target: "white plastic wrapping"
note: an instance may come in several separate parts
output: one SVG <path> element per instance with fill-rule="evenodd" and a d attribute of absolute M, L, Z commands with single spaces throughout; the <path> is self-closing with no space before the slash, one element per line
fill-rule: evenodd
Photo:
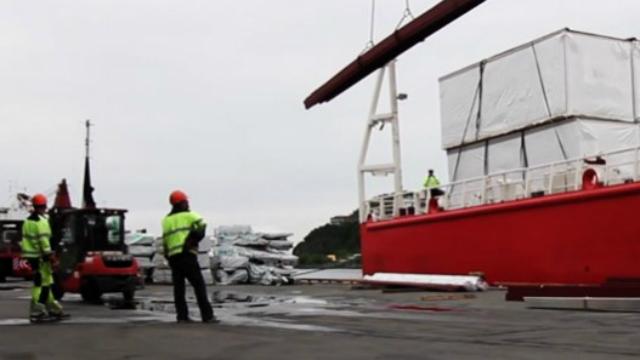
<path fill-rule="evenodd" d="M 580 147 L 581 139 L 579 131 L 571 121 L 568 122 L 556 123 L 531 129 L 525 132 L 525 142 L 528 165 L 531 167 L 578 157 L 581 155 Z"/>
<path fill-rule="evenodd" d="M 488 289 L 488 285 L 481 276 L 446 275 L 390 273 L 375 273 L 372 275 L 366 275 L 362 278 L 365 282 L 377 284 L 386 284 L 422 287 L 440 287 L 454 289 L 462 289 L 468 291 L 484 291 Z"/>
<path fill-rule="evenodd" d="M 638 42 L 564 30 L 534 41 L 444 77 L 440 79 L 440 89 L 443 148 L 450 149 L 463 144 L 487 139 L 543 124 L 562 116 L 580 116 L 630 122 L 637 118 L 640 105 L 640 46 Z"/>
<path fill-rule="evenodd" d="M 480 126 L 475 139 L 481 139 L 497 135 L 503 134 L 506 130 L 526 126 L 532 122 L 548 117 L 544 96 L 537 69 L 536 62 L 532 48 L 528 47 L 506 56 L 487 63 L 484 72 L 482 95 L 482 108 L 480 120 Z"/>
<path fill-rule="evenodd" d="M 294 234 L 288 233 L 253 233 L 250 226 L 235 225 L 221 227 L 215 230 L 216 238 L 216 245 L 210 252 L 210 263 L 220 284 L 229 284 L 250 282 L 266 285 L 289 283 L 292 275 L 292 267 L 296 265 L 299 257 L 289 254 L 294 244 L 286 239 Z"/>
<path fill-rule="evenodd" d="M 522 139 L 520 134 L 515 134 L 496 139 L 489 140 L 488 157 L 488 167 L 489 173 L 494 173 L 508 170 L 524 166 L 521 146 L 522 144 Z"/>
<path fill-rule="evenodd" d="M 460 149 L 453 149 L 448 151 L 450 177 L 454 182 L 484 175 L 482 171 L 485 167 L 483 153 L 487 152 L 488 175 L 525 167 L 524 160 L 525 151 L 528 166 L 532 167 L 581 157 L 591 157 L 604 153 L 625 148 L 640 146 L 640 126 L 635 123 L 610 121 L 585 118 L 573 118 L 561 122 L 540 126 L 517 133 L 494 138 L 487 142 L 463 146 L 459 156 Z M 453 174 L 458 156 L 460 157 L 457 172 L 455 178 Z M 522 137 L 524 133 L 524 148 L 522 148 Z"/>
<path fill-rule="evenodd" d="M 474 144 L 463 147 L 462 152 L 457 149 L 448 151 L 449 165 L 450 179 L 455 180 L 479 177 L 485 175 L 485 143 L 480 143 L 478 144 Z"/>
<path fill-rule="evenodd" d="M 566 71 L 569 100 L 568 114 L 581 114 L 629 121 L 633 121 L 633 113 L 632 80 L 630 56 L 634 44 L 630 42 L 601 37 L 568 33 L 566 37 L 567 65 Z"/>
<path fill-rule="evenodd" d="M 440 81 L 440 94 L 443 144 L 447 147 L 474 140 L 477 112 L 478 97 L 477 88 L 479 80 L 479 71 L 475 68 L 474 70 L 466 71 L 445 81 Z M 466 136 L 463 138 L 466 129 Z"/>

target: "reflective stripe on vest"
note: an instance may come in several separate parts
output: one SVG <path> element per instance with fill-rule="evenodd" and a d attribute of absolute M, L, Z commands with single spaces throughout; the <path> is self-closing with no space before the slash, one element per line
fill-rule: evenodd
<path fill-rule="evenodd" d="M 185 242 L 191 230 L 198 230 L 204 228 L 206 225 L 201 216 L 194 212 L 190 211 L 180 212 L 166 216 L 163 220 L 162 224 L 163 232 L 163 244 L 166 250 L 166 255 L 169 257 L 181 253 L 183 250 Z"/>
<path fill-rule="evenodd" d="M 20 244 L 21 246 L 22 256 L 26 258 L 36 258 L 43 255 L 47 255 L 51 253 L 50 241 L 51 231 L 48 219 L 40 215 L 38 220 L 34 220 L 28 219 L 24 221 L 22 228 L 22 240 Z"/>

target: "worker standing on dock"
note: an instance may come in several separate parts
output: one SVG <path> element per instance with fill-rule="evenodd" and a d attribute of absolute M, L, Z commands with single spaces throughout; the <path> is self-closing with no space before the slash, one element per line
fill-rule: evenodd
<path fill-rule="evenodd" d="M 205 236 L 206 224 L 200 215 L 190 210 L 187 195 L 179 189 L 170 194 L 170 202 L 172 209 L 162 222 L 164 255 L 168 259 L 172 272 L 172 281 L 174 289 L 174 298 L 178 323 L 184 323 L 191 322 L 185 297 L 185 277 L 194 289 L 203 322 L 213 323 L 217 322 L 207 296 L 206 287 L 197 259 L 198 242 Z"/>
<path fill-rule="evenodd" d="M 22 228 L 22 239 L 21 244 L 22 256 L 28 261 L 33 273 L 33 278 L 32 297 L 30 305 L 30 321 L 35 322 L 44 320 L 48 317 L 52 319 L 62 319 L 64 315 L 62 310 L 62 306 L 55 300 L 52 289 L 53 281 L 52 252 L 50 243 L 51 231 L 49 222 L 46 216 L 47 198 L 41 194 L 36 194 L 32 199 L 33 210 L 29 217 L 24 221 Z"/>
<path fill-rule="evenodd" d="M 439 190 L 440 183 L 436 176 L 434 174 L 434 170 L 429 168 L 428 173 L 428 174 L 424 181 L 424 188 L 429 189 L 431 194 L 431 197 L 435 197 L 443 195 L 444 193 L 440 188 Z"/>

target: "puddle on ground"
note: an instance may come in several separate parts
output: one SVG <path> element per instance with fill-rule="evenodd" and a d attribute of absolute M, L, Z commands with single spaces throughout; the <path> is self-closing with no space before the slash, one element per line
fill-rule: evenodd
<path fill-rule="evenodd" d="M 175 318 L 166 314 L 149 314 L 145 315 L 132 317 L 105 317 L 73 316 L 69 319 L 58 321 L 50 321 L 37 324 L 31 324 L 28 318 L 24 318 L 4 319 L 0 320 L 0 326 L 10 326 L 37 325 L 41 326 L 48 325 L 73 324 L 115 324 L 138 323 L 159 323 L 157 322 L 171 323 L 175 322 Z"/>
<path fill-rule="evenodd" d="M 14 286 L 2 286 L 1 288 L 0 286 L 0 291 L 18 291 L 23 289 L 22 287 Z"/>
<path fill-rule="evenodd" d="M 279 329 L 324 332 L 339 332 L 344 331 L 336 328 L 305 323 L 305 317 L 312 316 L 329 316 L 352 317 L 371 316 L 345 308 L 345 304 L 338 299 L 326 300 L 292 293 L 290 296 L 278 295 L 248 294 L 234 291 L 216 290 L 210 296 L 216 317 L 221 320 L 221 325 L 270 327 Z M 175 322 L 175 308 L 172 295 L 168 293 L 159 297 L 138 295 L 134 302 L 124 302 L 121 295 L 117 294 L 103 296 L 103 307 L 88 306 L 79 312 L 92 316 L 76 316 L 71 309 L 72 318 L 61 322 L 69 324 L 104 324 L 161 322 L 159 323 Z M 186 297 L 192 319 L 199 320 L 199 310 L 193 295 Z M 6 319 L 0 321 L 0 326 L 7 325 L 29 325 L 28 319 Z M 64 300 L 70 304 L 82 302 L 80 296 L 75 294 L 66 294 Z M 104 307 L 108 307 L 111 311 L 104 312 Z"/>
<path fill-rule="evenodd" d="M 336 328 L 300 323 L 302 316 L 318 315 L 335 316 L 343 316 L 354 317 L 363 315 L 356 312 L 339 309 L 339 307 L 324 300 L 305 296 L 288 296 L 256 295 L 225 291 L 214 291 L 211 297 L 215 315 L 223 325 L 273 327 L 283 329 L 311 331 L 334 332 L 343 331 Z M 139 298 L 136 307 L 139 311 L 156 312 L 175 315 L 175 307 L 171 298 Z M 193 296 L 187 298 L 191 318 L 195 320 L 199 319 L 199 309 Z"/>

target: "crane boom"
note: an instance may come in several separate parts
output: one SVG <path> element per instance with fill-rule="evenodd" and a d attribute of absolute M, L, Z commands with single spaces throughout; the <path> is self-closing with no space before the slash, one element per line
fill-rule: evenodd
<path fill-rule="evenodd" d="M 329 101 L 354 85 L 376 70 L 384 66 L 389 62 L 415 45 L 449 24 L 485 1 L 486 0 L 444 0 L 439 3 L 409 23 L 395 31 L 379 43 L 358 57 L 305 99 L 304 104 L 307 110 L 317 104 Z"/>

